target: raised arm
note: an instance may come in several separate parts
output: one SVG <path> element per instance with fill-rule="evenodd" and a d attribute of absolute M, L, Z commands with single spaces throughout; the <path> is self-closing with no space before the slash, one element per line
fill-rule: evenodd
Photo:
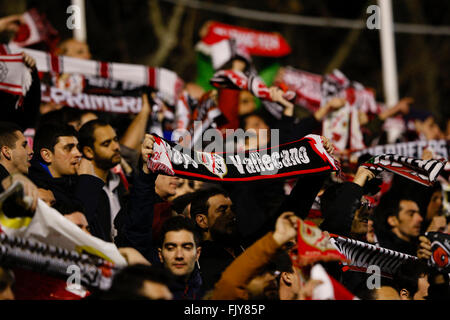
<path fill-rule="evenodd" d="M 237 258 L 233 261 L 223 273 L 221 278 L 216 284 L 212 297 L 213 300 L 227 300 L 248 299 L 248 293 L 246 287 L 264 266 L 269 263 L 279 248 L 289 241 L 294 239 L 297 233 L 296 228 L 299 218 L 295 216 L 293 212 L 284 212 L 277 220 L 275 227 L 275 231 L 267 234 L 246 250 Z"/>
<path fill-rule="evenodd" d="M 141 146 L 142 161 L 143 163 L 141 169 L 136 175 L 130 197 L 129 207 L 129 211 L 124 220 L 124 224 L 123 229 L 119 231 L 118 235 L 115 240 L 116 244 L 120 247 L 131 247 L 139 251 L 147 260 L 152 261 L 152 254 L 153 250 L 152 235 L 153 209 L 155 202 L 155 182 L 157 175 L 152 173 L 147 166 L 147 160 L 153 153 L 153 145 L 155 141 L 152 135 L 146 134 L 143 142 Z"/>

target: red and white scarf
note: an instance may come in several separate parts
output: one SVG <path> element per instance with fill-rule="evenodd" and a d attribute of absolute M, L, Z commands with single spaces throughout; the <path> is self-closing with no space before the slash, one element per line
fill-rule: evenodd
<path fill-rule="evenodd" d="M 247 76 L 243 73 L 239 71 L 229 70 L 219 70 L 213 77 L 210 81 L 213 86 L 217 88 L 227 88 L 232 89 L 247 90 L 251 92 L 252 94 L 258 98 L 269 101 L 272 101 L 269 89 L 262 79 L 257 76 Z M 295 98 L 295 92 L 291 91 L 284 92 L 284 99 L 291 100 Z"/>
<path fill-rule="evenodd" d="M 357 92 L 365 89 L 360 84 L 352 83 L 343 73 L 338 70 L 334 70 L 333 73 L 326 75 L 323 80 L 321 89 L 322 93 L 322 98 L 321 105 L 328 103 L 330 99 L 337 97 L 346 99 L 346 105 L 337 111 L 331 113 L 326 116 L 323 122 L 323 135 L 329 139 L 335 146 L 338 151 L 361 149 L 365 148 L 363 137 L 360 126 L 358 113 L 361 109 L 362 104 L 367 102 L 367 95 L 358 95 Z M 372 103 L 376 104 L 374 98 Z"/>
<path fill-rule="evenodd" d="M 51 50 L 55 48 L 59 39 L 58 31 L 54 28 L 46 18 L 45 15 L 40 14 L 34 7 L 23 14 L 22 16 L 24 23 L 20 25 L 15 37 L 11 42 L 12 45 L 16 45 L 20 47 L 25 47 L 33 45 L 38 43 L 45 42 Z"/>
<path fill-rule="evenodd" d="M 4 55 L 0 56 L 0 90 L 19 97 L 18 103 L 17 105 L 19 106 L 23 100 L 23 98 L 26 94 L 31 86 L 32 82 L 32 78 L 31 73 L 29 69 L 24 63 L 23 59 L 22 54 L 13 54 L 11 55 Z"/>
<path fill-rule="evenodd" d="M 183 80 L 173 71 L 164 68 L 146 67 L 148 66 L 119 63 L 114 63 L 81 59 L 64 56 L 58 56 L 42 51 L 14 46 L 7 48 L 3 45 L 3 51 L 24 52 L 28 54 L 36 60 L 37 68 L 39 72 L 47 72 L 57 74 L 61 74 L 65 73 L 72 74 L 81 74 L 87 76 L 94 76 L 112 80 L 128 82 L 143 86 L 148 86 L 155 89 L 160 92 L 162 98 L 170 105 L 175 105 L 176 102 L 182 91 L 184 84 Z"/>
<path fill-rule="evenodd" d="M 291 49 L 288 43 L 279 33 L 273 32 L 267 32 L 225 24 L 219 22 L 213 21 L 209 23 L 206 34 L 196 48 L 197 50 L 209 55 L 211 50 L 211 46 L 225 39 L 233 39 L 251 55 L 273 57 L 280 57 L 291 53 Z"/>

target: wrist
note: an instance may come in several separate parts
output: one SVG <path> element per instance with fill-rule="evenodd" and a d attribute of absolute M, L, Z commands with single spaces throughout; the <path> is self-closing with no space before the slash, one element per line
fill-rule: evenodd
<path fill-rule="evenodd" d="M 283 238 L 283 235 L 277 232 L 274 232 L 273 234 L 273 238 L 276 243 L 280 246 L 282 246 L 286 241 L 284 236 Z"/>
<path fill-rule="evenodd" d="M 364 187 L 365 184 L 367 179 L 367 176 L 363 175 L 358 175 L 354 177 L 353 183 L 354 183 L 362 187 Z"/>

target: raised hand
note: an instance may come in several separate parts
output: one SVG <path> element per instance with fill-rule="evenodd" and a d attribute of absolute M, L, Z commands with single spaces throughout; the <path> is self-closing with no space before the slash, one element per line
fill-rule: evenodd
<path fill-rule="evenodd" d="M 277 219 L 275 227 L 275 231 L 273 235 L 274 240 L 281 246 L 287 242 L 295 239 L 297 232 L 297 225 L 300 220 L 293 212 L 285 212 Z"/>
<path fill-rule="evenodd" d="M 153 155 L 153 146 L 155 142 L 155 140 L 154 136 L 150 134 L 146 134 L 144 138 L 143 142 L 141 146 L 141 154 L 143 162 L 143 166 L 142 168 L 144 172 L 144 173 L 149 174 L 150 172 L 147 166 L 147 159 Z"/>

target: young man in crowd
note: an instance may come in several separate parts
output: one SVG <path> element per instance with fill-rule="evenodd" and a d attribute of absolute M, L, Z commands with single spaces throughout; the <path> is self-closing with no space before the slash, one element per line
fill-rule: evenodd
<path fill-rule="evenodd" d="M 430 270 L 427 266 L 423 261 L 416 260 L 412 260 L 403 263 L 399 268 L 394 276 L 394 286 L 399 294 L 401 300 L 425 300 L 428 295 L 428 291 L 430 284 L 428 278 Z"/>
<path fill-rule="evenodd" d="M 221 274 L 230 263 L 245 250 L 240 245 L 240 233 L 239 235 L 236 216 L 232 208 L 232 202 L 225 190 L 215 186 L 196 192 L 197 196 L 192 200 L 190 212 L 191 218 L 202 234 L 202 254 L 199 261 L 200 269 L 203 281 L 203 286 L 206 291 L 213 289 L 214 285 L 220 278 Z"/>
<path fill-rule="evenodd" d="M 34 140 L 34 154 L 29 171 L 29 178 L 41 189 L 51 191 L 54 197 L 56 203 L 61 202 L 72 202 L 75 198 L 76 186 L 80 184 L 81 190 L 90 185 L 95 178 L 85 174 L 82 179 L 77 179 L 76 175 L 89 172 L 84 166 L 80 167 L 81 154 L 77 148 L 78 144 L 77 133 L 74 128 L 68 125 L 46 124 L 39 128 L 36 133 Z"/>
<path fill-rule="evenodd" d="M 419 207 L 413 195 L 407 194 L 402 194 L 396 190 L 392 190 L 382 196 L 379 204 L 375 210 L 375 231 L 379 246 L 415 256 L 417 252 L 421 227 L 423 220 Z"/>
<path fill-rule="evenodd" d="M 159 258 L 164 268 L 172 274 L 175 279 L 173 283 L 170 287 L 175 300 L 195 300 L 203 298 L 202 279 L 199 270 L 196 266 L 201 253 L 200 240 L 200 236 L 191 220 L 182 216 L 175 216 L 166 221 L 163 226 L 158 251 Z"/>
<path fill-rule="evenodd" d="M 19 126 L 12 123 L 4 122 L 0 122 L 0 181 L 10 175 L 19 173 L 24 175 L 28 175 L 28 170 L 31 165 L 30 161 L 32 157 L 33 153 Z"/>
<path fill-rule="evenodd" d="M 94 235 L 106 241 L 112 242 L 117 235 L 117 231 L 120 227 L 122 217 L 126 214 L 127 192 L 119 176 L 110 170 L 121 163 L 121 157 L 118 137 L 112 126 L 101 120 L 97 119 L 87 123 L 79 130 L 79 138 L 80 142 L 79 147 L 82 152 L 85 161 L 89 162 L 93 169 L 93 175 L 98 178 L 94 188 L 87 190 L 89 193 L 81 191 L 80 199 L 86 210 L 86 216 L 91 227 Z"/>

